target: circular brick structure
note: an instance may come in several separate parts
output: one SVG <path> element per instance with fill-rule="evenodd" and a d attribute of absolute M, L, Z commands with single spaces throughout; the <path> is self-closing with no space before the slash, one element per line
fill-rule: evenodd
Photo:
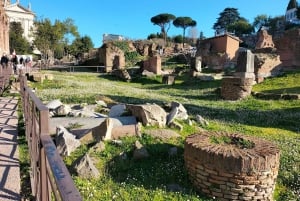
<path fill-rule="evenodd" d="M 207 132 L 209 131 L 188 136 L 185 142 L 185 149 L 184 154 L 185 164 L 191 180 L 196 189 L 218 200 L 254 200 L 258 201 L 269 200 L 273 200 L 272 197 L 274 190 L 279 167 L 280 151 L 275 145 L 265 140 L 244 136 L 240 134 L 231 134 L 223 132 Z"/>

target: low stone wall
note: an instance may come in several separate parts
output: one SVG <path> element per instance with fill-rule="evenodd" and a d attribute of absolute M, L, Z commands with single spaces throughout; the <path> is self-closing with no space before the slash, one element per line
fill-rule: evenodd
<path fill-rule="evenodd" d="M 270 142 L 260 139 L 246 137 L 238 134 L 234 134 L 211 132 L 204 132 L 188 136 L 185 143 L 185 150 L 184 154 L 185 164 L 191 180 L 196 189 L 211 197 L 221 200 L 227 201 L 232 200 L 256 200 L 254 201 L 273 200 L 272 195 L 274 191 L 277 176 L 279 167 L 279 163 L 280 153 L 278 148 Z M 241 148 L 233 144 L 216 144 L 211 142 L 212 136 L 220 138 L 225 137 L 238 140 L 244 139 L 254 143 L 254 148 Z"/>
<path fill-rule="evenodd" d="M 250 93 L 257 98 L 268 100 L 281 100 L 279 99 L 286 100 L 300 100 L 300 94 L 281 94 L 271 93 L 255 92 Z"/>
<path fill-rule="evenodd" d="M 244 98 L 250 95 L 251 93 L 254 78 L 250 78 L 232 77 L 225 77 L 222 79 L 221 90 L 221 97 L 225 99 L 226 100 L 239 100 Z"/>

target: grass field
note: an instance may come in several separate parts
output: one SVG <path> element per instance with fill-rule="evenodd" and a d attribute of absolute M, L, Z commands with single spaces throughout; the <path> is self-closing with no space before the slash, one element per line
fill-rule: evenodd
<path fill-rule="evenodd" d="M 44 101 L 59 99 L 64 103 L 87 103 L 94 104 L 99 97 L 105 97 L 115 102 L 136 104 L 141 103 L 156 103 L 160 105 L 174 101 L 182 103 L 188 111 L 192 120 L 198 113 L 205 118 L 210 124 L 203 129 L 214 131 L 221 131 L 236 132 L 269 140 L 277 144 L 281 151 L 280 168 L 274 198 L 276 200 L 300 200 L 300 100 L 261 100 L 251 96 L 241 101 L 225 101 L 220 98 L 218 91 L 222 81 L 202 81 L 185 75 L 177 77 L 175 85 L 165 85 L 161 83 L 161 77 L 147 78 L 135 78 L 130 82 L 122 82 L 109 75 L 90 73 L 77 73 L 46 71 L 54 75 L 54 80 L 41 83 L 31 83 L 32 87 L 36 88 L 36 94 Z M 122 146 L 117 146 L 107 141 L 105 151 L 99 153 L 90 151 L 90 145 L 82 146 L 71 156 L 64 160 L 69 167 L 75 159 L 87 152 L 98 159 L 97 168 L 101 171 L 100 179 L 85 180 L 74 175 L 75 182 L 85 200 L 182 200 L 209 200 L 208 198 L 196 192 L 191 185 L 184 167 L 183 152 L 183 146 L 185 137 L 195 132 L 200 125 L 190 125 L 186 122 L 181 122 L 185 127 L 180 133 L 182 137 L 180 140 L 171 140 L 166 142 L 144 135 L 138 140 L 148 149 L 151 157 L 141 162 L 137 162 L 130 159 L 132 155 L 132 144 L 138 139 L 134 137 L 123 139 Z M 268 79 L 264 82 L 254 86 L 254 90 L 258 92 L 287 93 L 300 93 L 300 72 L 291 72 L 280 77 Z M 178 154 L 174 157 L 166 157 L 168 149 L 174 146 L 178 148 Z M 177 192 L 170 192 L 169 187 L 173 184 L 179 185 L 181 190 Z M 125 152 L 128 158 L 122 161 L 119 156 Z M 143 128 L 145 132 L 150 128 Z"/>

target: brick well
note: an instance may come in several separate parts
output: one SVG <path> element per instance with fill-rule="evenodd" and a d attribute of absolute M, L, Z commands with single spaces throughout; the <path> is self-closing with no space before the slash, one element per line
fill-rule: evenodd
<path fill-rule="evenodd" d="M 211 197 L 221 200 L 227 201 L 232 200 L 252 200 L 256 201 L 273 200 L 272 196 L 274 191 L 279 165 L 280 151 L 275 145 L 265 140 L 244 136 L 240 134 L 231 134 L 223 132 L 207 132 L 209 131 L 188 136 L 185 142 L 185 150 L 184 154 L 185 164 L 191 180 L 196 189 Z M 250 148 L 241 148 L 234 144 L 220 143 L 219 144 L 212 142 L 211 136 L 221 137 L 224 136 L 234 139 L 244 139 L 254 143 L 254 147 Z"/>

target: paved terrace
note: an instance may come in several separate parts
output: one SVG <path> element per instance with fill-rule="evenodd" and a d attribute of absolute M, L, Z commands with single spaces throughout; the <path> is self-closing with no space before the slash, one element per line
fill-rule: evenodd
<path fill-rule="evenodd" d="M 17 105 L 18 99 L 11 97 L 0 97 L 0 201 L 13 200 L 20 200 L 20 173 L 19 154 L 17 138 L 17 125 L 18 121 L 17 114 Z"/>

